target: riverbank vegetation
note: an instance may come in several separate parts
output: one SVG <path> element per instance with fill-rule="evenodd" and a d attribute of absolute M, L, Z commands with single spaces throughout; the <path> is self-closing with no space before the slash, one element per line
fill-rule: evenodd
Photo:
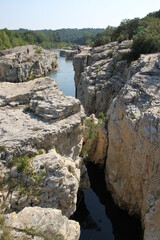
<path fill-rule="evenodd" d="M 5 28 L 5 29 L 0 30 L 0 49 L 12 48 L 13 47 L 31 44 L 40 46 L 44 48 L 58 48 L 67 47 L 79 44 L 80 45 L 89 45 L 94 38 L 96 34 L 104 31 L 104 29 L 95 29 L 91 28 L 81 29 L 71 29 L 49 30 L 42 30 L 34 31 L 25 29 L 13 30 L 9 30 Z"/>

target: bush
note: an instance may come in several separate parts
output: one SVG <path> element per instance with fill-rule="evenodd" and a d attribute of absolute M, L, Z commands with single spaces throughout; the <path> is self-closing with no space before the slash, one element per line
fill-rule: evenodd
<path fill-rule="evenodd" d="M 156 18 L 149 17 L 145 18 L 141 21 L 141 23 L 140 32 L 135 35 L 133 39 L 132 52 L 133 57 L 136 59 L 141 55 L 139 54 L 144 54 L 155 53 L 160 51 L 160 19 Z"/>
<path fill-rule="evenodd" d="M 42 51 L 43 50 L 39 47 L 35 47 L 34 49 L 36 54 L 41 55 Z"/>

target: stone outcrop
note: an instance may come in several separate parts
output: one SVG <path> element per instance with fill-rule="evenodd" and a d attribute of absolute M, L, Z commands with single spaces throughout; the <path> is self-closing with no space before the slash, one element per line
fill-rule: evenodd
<path fill-rule="evenodd" d="M 67 61 L 68 60 L 72 60 L 74 57 L 76 53 L 76 50 L 72 50 L 71 48 L 71 50 L 67 49 L 60 49 L 60 57 L 65 57 Z"/>
<path fill-rule="evenodd" d="M 160 138 L 160 83 L 159 79 L 160 73 L 160 54 L 152 54 L 148 55 L 143 55 L 136 61 L 131 63 L 129 79 L 119 95 L 113 101 L 108 112 L 108 116 L 109 120 L 108 127 L 109 143 L 108 154 L 106 165 L 106 178 L 107 184 L 116 202 L 120 206 L 131 212 L 136 213 L 141 216 L 142 221 L 144 228 L 144 239 L 159 239 L 160 235 L 159 227 L 160 223 L 160 196 L 159 192 L 160 180 L 160 164 L 159 160 Z"/>
<path fill-rule="evenodd" d="M 77 97 L 81 102 L 85 110 L 88 115 L 94 113 L 97 115 L 101 112 L 106 112 L 115 96 L 119 93 L 120 90 L 124 85 L 127 79 L 127 69 L 128 65 L 126 60 L 123 59 L 125 54 L 130 51 L 131 41 L 126 41 L 120 44 L 116 42 L 111 43 L 106 45 L 83 51 L 79 54 L 77 54 L 73 60 L 73 62 L 75 73 L 75 83 L 76 87 Z"/>
<path fill-rule="evenodd" d="M 45 208 L 49 208 L 60 209 L 65 216 L 70 217 L 76 209 L 77 193 L 82 181 L 82 187 L 87 186 L 81 179 L 81 175 L 86 179 L 86 169 L 83 165 L 82 159 L 79 156 L 82 145 L 82 134 L 83 122 L 85 117 L 83 109 L 78 100 L 71 97 L 65 97 L 56 82 L 56 81 L 47 77 L 44 78 L 39 78 L 29 82 L 19 83 L 12 83 L 4 82 L 0 83 L 0 178 L 1 189 L 0 192 L 0 204 L 5 210 L 5 212 L 19 211 L 23 210 L 26 206 L 32 206 L 34 212 L 34 207 L 39 206 Z"/>
<path fill-rule="evenodd" d="M 5 146 L 7 149 L 6 157 L 9 153 L 20 155 L 24 154 L 28 151 L 35 151 L 42 148 L 47 151 L 55 147 L 62 155 L 69 156 L 76 159 L 81 149 L 81 141 L 82 121 L 84 117 L 84 114 L 79 101 L 71 97 L 65 97 L 54 80 L 47 77 L 33 80 L 34 81 L 23 83 L 0 83 L 0 127 L 1 133 L 0 146 Z"/>
<path fill-rule="evenodd" d="M 12 237 L 12 239 L 20 239 L 18 240 L 26 239 L 45 240 L 45 239 L 52 240 L 50 239 L 72 240 L 78 240 L 80 235 L 80 227 L 78 223 L 72 220 L 68 220 L 65 216 L 63 216 L 60 210 L 48 208 L 33 207 L 27 207 L 17 214 L 15 212 L 7 215 L 5 221 L 5 227 L 9 232 Z"/>
<path fill-rule="evenodd" d="M 49 71 L 54 70 L 57 68 L 57 60 L 56 55 L 53 51 L 49 50 L 45 50 L 39 47 L 31 45 L 27 46 L 17 47 L 15 48 L 1 51 L 0 54 L 0 82 L 22 82 L 34 79 L 41 76 L 46 76 Z M 27 49 L 29 49 L 29 52 L 27 52 Z"/>
<path fill-rule="evenodd" d="M 79 80 L 80 82 L 81 73 L 84 72 L 85 68 L 86 66 L 87 68 L 88 62 L 87 64 L 88 58 L 88 57 L 90 54 L 89 50 L 88 49 L 83 51 L 79 54 L 76 54 L 73 60 L 73 65 L 75 73 L 74 78 L 75 82 L 76 94 L 76 96 L 79 91 L 78 86 Z"/>
<path fill-rule="evenodd" d="M 12 167 L 10 171 L 10 181 L 17 179 L 17 186 L 14 187 L 14 189 L 10 189 L 11 194 L 8 198 L 9 205 L 10 207 L 9 211 L 18 211 L 22 210 L 26 206 L 39 206 L 43 207 L 61 209 L 63 214 L 69 217 L 74 213 L 76 209 L 77 195 L 80 179 L 80 172 L 82 165 L 81 159 L 77 157 L 76 161 L 68 157 L 64 157 L 57 153 L 54 148 L 47 153 L 40 154 L 33 158 L 29 159 L 29 164 L 30 163 L 32 167 L 23 171 L 16 166 L 18 165 Z"/>

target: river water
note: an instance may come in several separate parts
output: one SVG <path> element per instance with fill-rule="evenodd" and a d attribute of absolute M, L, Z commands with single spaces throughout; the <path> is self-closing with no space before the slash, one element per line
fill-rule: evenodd
<path fill-rule="evenodd" d="M 57 50 L 56 52 L 58 59 L 58 71 L 53 72 L 49 73 L 49 76 L 57 81 L 58 85 L 65 95 L 70 96 L 75 96 L 75 89 L 74 78 L 74 74 L 73 65 L 71 60 L 65 60 L 65 58 L 59 56 L 59 52 Z"/>
<path fill-rule="evenodd" d="M 104 170 L 98 166 L 91 163 L 87 165 L 87 166 L 91 187 L 78 193 L 77 211 L 75 213 L 71 218 L 79 222 L 81 227 L 81 233 L 80 240 L 142 240 L 142 231 L 140 222 L 137 218 L 129 216 L 126 212 L 119 209 L 114 203 L 109 193 L 106 188 L 105 181 Z M 52 72 L 48 75 L 57 81 L 58 85 L 65 95 L 74 97 L 75 95 L 74 72 L 72 62 L 71 60 L 65 60 L 65 58 L 59 56 L 59 52 L 57 52 L 58 60 L 58 64 L 59 68 L 57 72 Z"/>

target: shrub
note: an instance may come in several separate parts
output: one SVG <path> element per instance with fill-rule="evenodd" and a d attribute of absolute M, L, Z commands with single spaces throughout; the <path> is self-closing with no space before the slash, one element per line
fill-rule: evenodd
<path fill-rule="evenodd" d="M 36 54 L 41 55 L 42 51 L 43 50 L 39 47 L 37 45 L 34 49 Z"/>
<path fill-rule="evenodd" d="M 157 18 L 147 17 L 141 21 L 141 24 L 140 31 L 134 36 L 133 41 L 132 50 L 132 54 L 136 60 L 140 55 L 140 54 L 144 54 L 155 53 L 160 51 L 160 19 Z"/>
<path fill-rule="evenodd" d="M 0 146 L 0 152 L 7 150 L 5 149 L 7 148 L 3 145 L 4 146 Z"/>

